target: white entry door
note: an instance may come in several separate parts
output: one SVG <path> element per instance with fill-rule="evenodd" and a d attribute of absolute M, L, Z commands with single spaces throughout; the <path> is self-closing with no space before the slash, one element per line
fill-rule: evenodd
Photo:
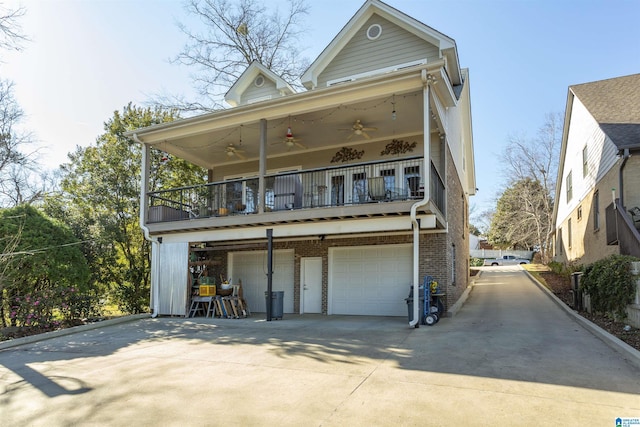
<path fill-rule="evenodd" d="M 301 313 L 322 313 L 322 258 L 318 257 L 310 258 L 302 258 L 301 267 L 302 271 L 301 272 L 302 281 L 301 286 L 302 290 L 301 295 L 302 296 Z"/>

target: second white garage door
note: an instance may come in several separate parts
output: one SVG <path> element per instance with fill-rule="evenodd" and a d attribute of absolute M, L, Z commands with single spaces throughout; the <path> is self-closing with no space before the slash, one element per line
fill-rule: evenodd
<path fill-rule="evenodd" d="M 373 315 L 380 316 L 407 316 L 407 307 L 405 299 L 408 295 L 412 277 L 412 245 L 394 245 L 329 248 L 329 314 Z"/>

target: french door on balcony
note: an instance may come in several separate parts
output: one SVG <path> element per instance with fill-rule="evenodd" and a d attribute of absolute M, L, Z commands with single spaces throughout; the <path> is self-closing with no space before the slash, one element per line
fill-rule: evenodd
<path fill-rule="evenodd" d="M 341 170 L 333 171 L 329 171 L 327 175 L 327 186 L 329 190 L 326 197 L 330 198 L 326 202 L 331 206 L 338 206 L 362 203 L 367 202 L 367 172 L 360 169 L 357 171 Z"/>
<path fill-rule="evenodd" d="M 332 206 L 338 206 L 362 203 L 372 201 L 395 200 L 401 200 L 420 197 L 424 183 L 423 169 L 420 160 L 413 162 L 405 162 L 401 164 L 376 164 L 352 169 L 327 171 L 327 183 L 328 193 L 325 197 L 326 203 Z"/>
<path fill-rule="evenodd" d="M 424 182 L 422 167 L 420 160 L 414 162 L 407 162 L 400 164 L 389 164 L 373 165 L 371 179 L 368 181 L 370 185 L 374 185 L 376 179 L 381 180 L 384 184 L 385 199 L 396 200 L 418 197 Z M 382 195 L 379 189 L 369 188 L 370 195 L 376 199 L 380 199 Z"/>

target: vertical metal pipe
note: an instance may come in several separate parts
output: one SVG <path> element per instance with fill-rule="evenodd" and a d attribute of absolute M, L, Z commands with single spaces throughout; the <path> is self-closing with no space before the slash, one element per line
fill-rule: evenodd
<path fill-rule="evenodd" d="M 619 187 L 620 193 L 619 198 L 620 204 L 624 209 L 624 176 L 623 172 L 626 164 L 630 156 L 630 152 L 627 147 L 623 152 L 623 159 L 621 165 L 619 169 Z M 615 206 L 615 197 L 614 199 L 614 208 Z"/>
<path fill-rule="evenodd" d="M 428 204 L 430 197 L 430 191 L 431 183 L 426 181 L 430 180 L 430 166 L 430 121 L 431 117 L 430 108 L 430 79 L 425 70 L 422 71 L 423 89 L 423 135 L 423 147 L 423 172 L 425 180 L 424 186 L 423 199 L 418 201 L 411 207 L 410 216 L 412 224 L 413 236 L 413 294 L 414 296 L 412 309 L 413 313 L 413 320 L 409 322 L 409 327 L 419 327 L 420 318 L 419 305 L 419 268 L 420 262 L 419 253 L 420 225 L 417 219 L 417 209 Z M 426 297 L 426 288 L 425 290 L 425 299 Z"/>
<path fill-rule="evenodd" d="M 268 250 L 267 259 L 267 284 L 266 307 L 266 311 L 267 321 L 272 321 L 272 286 L 273 272 L 272 268 L 273 264 L 273 229 L 267 229 Z"/>

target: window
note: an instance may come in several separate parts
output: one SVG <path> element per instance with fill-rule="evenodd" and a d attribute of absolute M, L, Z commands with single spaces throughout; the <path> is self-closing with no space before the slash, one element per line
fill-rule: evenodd
<path fill-rule="evenodd" d="M 577 210 L 577 218 L 579 222 L 582 218 L 582 206 L 580 205 Z"/>
<path fill-rule="evenodd" d="M 392 191 L 394 190 L 396 186 L 395 175 L 395 169 L 384 169 L 380 171 L 380 176 L 384 177 L 385 189 L 388 190 Z"/>
<path fill-rule="evenodd" d="M 353 203 L 363 203 L 367 201 L 367 188 L 366 173 L 354 173 L 352 176 L 353 188 L 352 197 Z"/>
<path fill-rule="evenodd" d="M 567 203 L 571 202 L 572 196 L 572 172 L 570 171 L 566 178 L 566 184 L 565 182 L 566 187 L 566 191 Z"/>
<path fill-rule="evenodd" d="M 595 231 L 599 230 L 600 226 L 599 204 L 599 193 L 597 190 L 594 194 L 593 199 L 594 225 L 594 231 Z"/>
<path fill-rule="evenodd" d="M 456 281 L 456 248 L 454 243 L 452 246 L 452 284 L 455 285 Z"/>
<path fill-rule="evenodd" d="M 587 150 L 587 146 L 585 145 L 582 152 L 583 173 L 583 177 L 586 177 L 588 174 Z"/>
<path fill-rule="evenodd" d="M 368 39 L 371 40 L 375 40 L 380 37 L 381 33 L 382 33 L 382 29 L 381 25 L 377 24 L 373 24 L 367 29 L 366 34 Z"/>
<path fill-rule="evenodd" d="M 345 204 L 344 190 L 345 182 L 344 175 L 331 176 L 331 206 L 341 206 Z"/>
<path fill-rule="evenodd" d="M 569 218 L 568 221 L 567 225 L 568 241 L 567 246 L 568 244 L 568 248 L 572 248 L 572 225 L 571 218 Z"/>
<path fill-rule="evenodd" d="M 409 166 L 404 168 L 404 174 L 407 186 L 411 197 L 419 197 L 420 193 L 420 183 L 421 179 L 420 174 L 420 166 Z"/>

